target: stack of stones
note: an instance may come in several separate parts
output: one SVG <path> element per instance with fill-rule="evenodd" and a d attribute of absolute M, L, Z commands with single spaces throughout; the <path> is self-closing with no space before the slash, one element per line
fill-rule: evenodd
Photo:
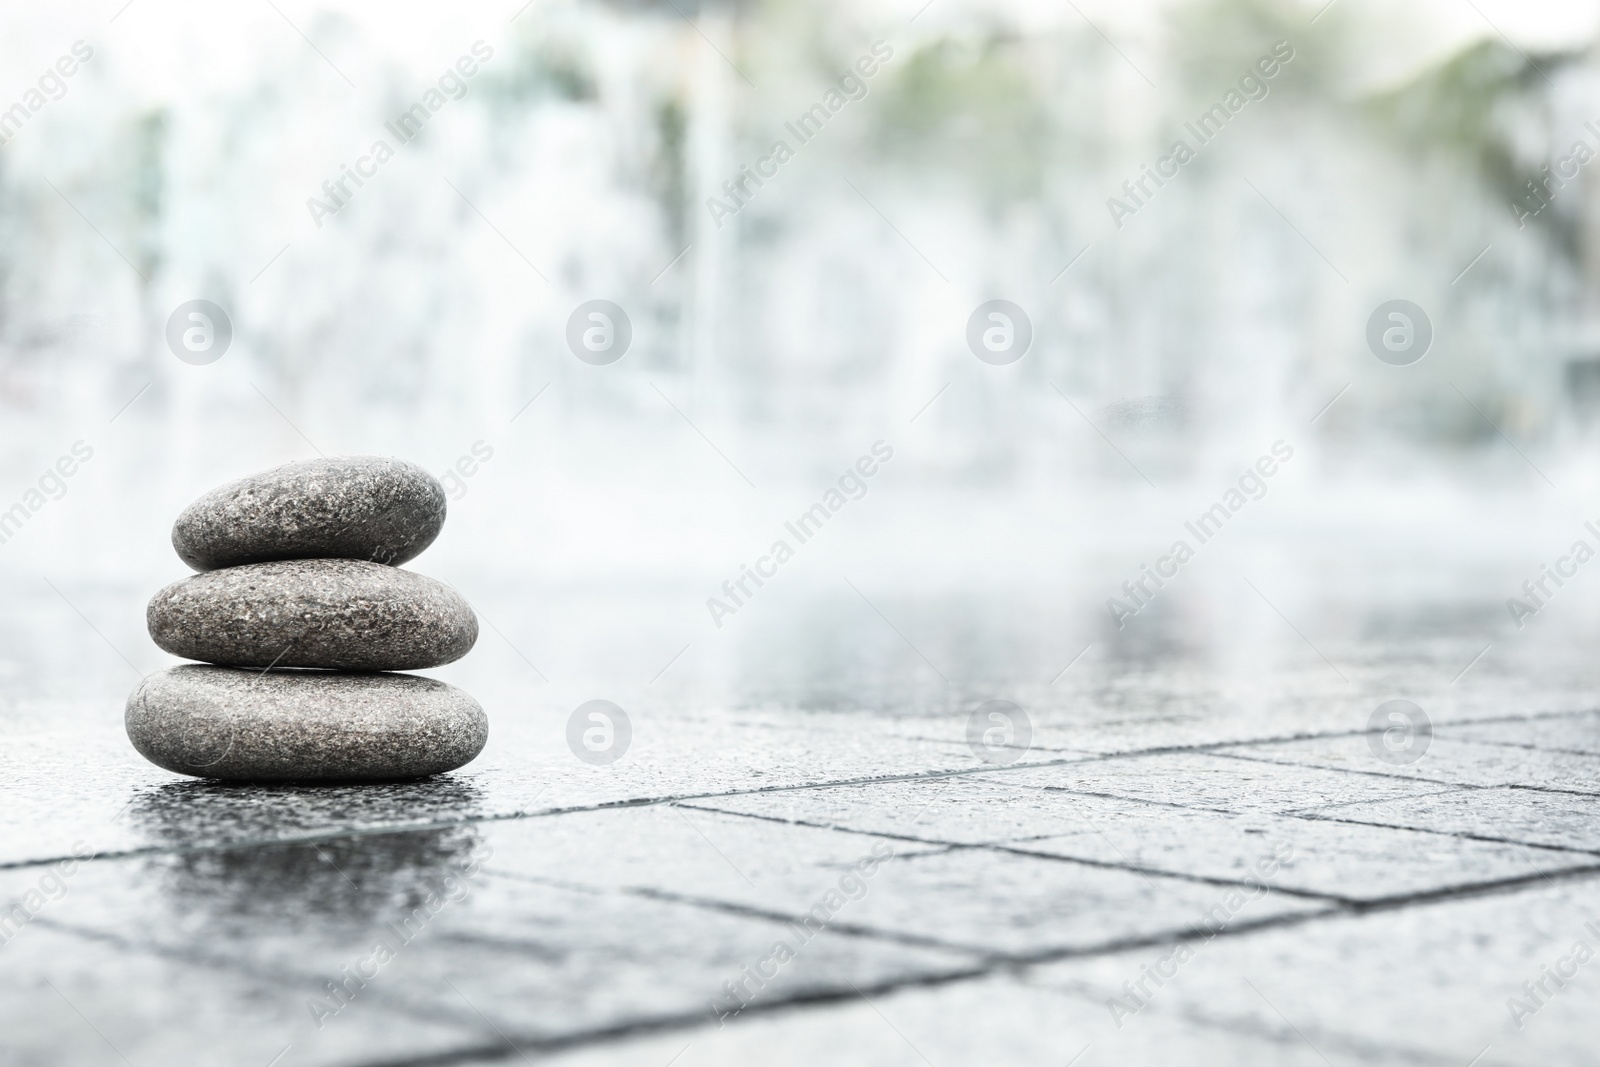
<path fill-rule="evenodd" d="M 162 589 L 147 606 L 150 636 L 168 653 L 212 665 L 186 664 L 148 676 L 128 700 L 125 727 L 136 750 L 162 768 L 193 776 L 238 781 L 373 781 L 415 778 L 455 769 L 473 760 L 487 741 L 487 720 L 479 704 L 464 692 L 430 678 L 386 672 L 437 667 L 461 658 L 475 643 L 479 629 L 472 608 L 450 586 L 396 566 L 415 557 L 437 538 L 446 517 L 446 496 L 438 481 L 416 465 L 381 457 L 341 457 L 293 463 L 222 487 L 200 498 L 179 516 L 171 536 L 178 555 L 198 573 Z"/>

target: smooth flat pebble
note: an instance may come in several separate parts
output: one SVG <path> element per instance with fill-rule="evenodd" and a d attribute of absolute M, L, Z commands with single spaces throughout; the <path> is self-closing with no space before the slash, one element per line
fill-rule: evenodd
<path fill-rule="evenodd" d="M 172 530 L 172 544 L 185 563 L 199 571 L 281 559 L 336 558 L 362 559 L 385 564 L 399 564 L 418 556 L 438 535 L 446 518 L 447 500 L 441 484 L 423 468 L 397 459 L 372 456 L 351 456 L 299 461 L 236 481 L 205 494 L 181 513 Z"/>
<path fill-rule="evenodd" d="M 371 781 L 416 778 L 456 769 L 475 759 L 487 740 L 487 718 L 478 703 L 466 693 L 436 680 L 402 674 L 346 674 L 316 671 L 261 671 L 187 664 L 148 676 L 128 699 L 125 722 L 129 739 L 143 756 L 167 770 L 198 777 L 250 782 Z"/>
<path fill-rule="evenodd" d="M 309 559 L 253 564 L 196 574 L 165 587 L 152 598 L 147 609 L 148 632 L 159 646 L 173 655 L 222 665 L 252 667 L 311 667 L 345 670 L 401 670 L 433 667 L 457 660 L 470 650 L 479 634 L 476 616 L 465 600 L 449 586 L 414 572 L 361 560 Z"/>

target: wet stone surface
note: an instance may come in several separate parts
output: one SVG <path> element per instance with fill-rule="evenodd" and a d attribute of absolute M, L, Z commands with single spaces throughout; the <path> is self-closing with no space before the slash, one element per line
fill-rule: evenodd
<path fill-rule="evenodd" d="M 480 706 L 468 694 L 436 680 L 397 674 L 349 674 L 315 671 L 261 671 L 190 665 L 152 674 L 128 698 L 126 732 L 137 750 L 158 766 L 186 775 L 237 781 L 382 781 L 423 777 L 459 768 L 478 754 L 487 739 L 487 720 Z"/>
<path fill-rule="evenodd" d="M 153 597 L 146 612 L 150 635 L 161 648 L 177 656 L 216 664 L 251 667 L 309 667 L 352 670 L 407 670 L 433 667 L 458 660 L 471 649 L 478 635 L 477 619 L 467 602 L 449 586 L 414 572 L 357 560 L 311 559 L 252 564 L 194 575 L 166 587 Z"/>
<path fill-rule="evenodd" d="M 1191 639 L 1218 647 L 1144 657 L 1094 650 L 1053 686 L 1049 682 L 1091 636 L 1027 643 L 1049 608 L 1023 601 L 994 629 L 994 660 L 965 668 L 971 603 L 871 595 L 950 680 L 944 680 L 851 592 L 764 632 L 757 614 L 738 632 L 754 670 L 702 638 L 679 657 L 678 598 L 617 600 L 467 573 L 452 575 L 501 631 L 440 675 L 474 693 L 496 725 L 481 755 L 457 770 L 412 782 L 254 785 L 198 777 L 241 766 L 253 773 L 293 762 L 297 731 L 322 731 L 350 758 L 412 759 L 411 740 L 439 721 L 463 760 L 483 742 L 476 704 L 432 679 L 189 666 L 149 675 L 123 727 L 130 672 L 157 669 L 158 653 L 139 642 L 140 591 L 67 589 L 94 629 L 49 591 L 0 600 L 0 624 L 20 664 L 0 726 L 0 1063 L 121 1067 L 193 1061 L 195 1048 L 225 1067 L 468 1065 L 532 1061 L 566 1067 L 1132 1065 L 1593 1064 L 1594 957 L 1532 1003 L 1524 987 L 1600 941 L 1593 640 L 1526 645 L 1528 660 L 1489 658 L 1440 696 L 1483 643 L 1429 632 L 1337 642 L 1314 613 L 1295 620 L 1339 664 L 1347 683 L 1257 599 L 1251 626 L 1219 623 Z M 1409 765 L 1384 762 L 1362 732 L 1373 709 L 1398 693 L 1413 695 L 1435 722 L 1433 745 Z M 1035 748 L 1004 768 L 983 761 L 966 742 L 971 709 L 995 697 L 1015 700 L 1033 720 Z M 568 746 L 572 710 L 597 697 L 613 700 L 634 720 L 623 757 L 597 766 Z M 1252 634 L 1248 657 L 1223 644 L 1234 629 Z M 190 739 L 186 749 L 156 749 L 160 737 Z"/>
<path fill-rule="evenodd" d="M 436 539 L 446 518 L 446 496 L 440 483 L 424 469 L 400 460 L 371 455 L 297 461 L 229 484 L 205 494 L 182 512 L 173 527 L 172 542 L 179 556 L 197 571 L 272 560 L 331 557 L 368 560 L 394 566 L 416 557 Z"/>

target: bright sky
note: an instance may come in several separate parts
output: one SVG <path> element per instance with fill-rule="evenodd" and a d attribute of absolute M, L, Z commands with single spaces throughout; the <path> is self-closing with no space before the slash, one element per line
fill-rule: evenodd
<path fill-rule="evenodd" d="M 577 0 L 463 0 L 448 4 L 425 0 L 274 0 L 242 0 L 228 5 L 186 0 L 71 0 L 57 4 L 0 4 L 0 99 L 13 99 L 77 39 L 87 40 L 102 57 L 98 69 L 116 71 L 117 82 L 148 102 L 192 93 L 196 87 L 221 88 L 247 81 L 263 55 L 286 61 L 273 64 L 281 70 L 308 49 L 303 32 L 357 85 L 395 68 L 419 74 L 440 66 L 479 37 L 497 47 L 513 33 L 562 16 Z M 1366 86 L 1397 81 L 1483 37 L 1503 35 L 1521 50 L 1578 46 L 1595 38 L 1600 25 L 1600 0 L 1332 0 L 1298 0 L 1311 34 L 1336 24 L 1355 33 L 1366 65 L 1358 77 Z M 1026 32 L 1082 26 L 1087 19 L 1134 55 L 1155 42 L 1162 10 L 1203 0 L 978 0 L 870 0 L 868 5 L 837 0 L 863 32 L 900 23 L 928 35 L 992 25 L 1002 12 Z M 332 95 L 349 87 L 319 59 L 307 77 L 327 78 Z"/>

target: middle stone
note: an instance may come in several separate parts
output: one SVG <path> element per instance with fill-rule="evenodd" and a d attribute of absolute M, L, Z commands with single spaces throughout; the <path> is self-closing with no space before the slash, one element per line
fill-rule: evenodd
<path fill-rule="evenodd" d="M 477 618 L 466 601 L 449 586 L 413 572 L 367 561 L 343 559 L 309 559 L 256 563 L 206 572 L 178 581 L 157 593 L 147 608 L 147 625 L 153 641 L 172 655 L 222 665 L 265 668 L 271 666 L 387 671 L 429 668 L 457 660 L 473 647 L 478 634 Z"/>

